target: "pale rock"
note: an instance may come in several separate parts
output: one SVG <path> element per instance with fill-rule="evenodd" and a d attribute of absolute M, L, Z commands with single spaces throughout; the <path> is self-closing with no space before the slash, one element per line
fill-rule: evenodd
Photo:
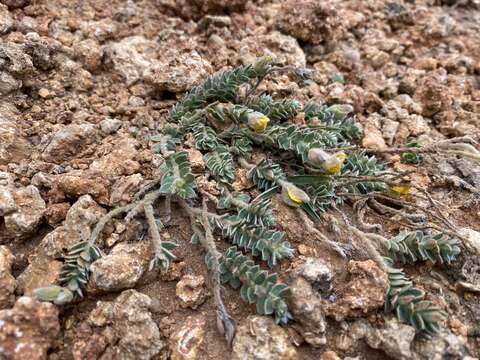
<path fill-rule="evenodd" d="M 194 148 L 189 148 L 191 149 L 187 149 L 189 161 L 191 168 L 194 173 L 199 173 L 205 170 L 205 162 L 203 158 L 203 156 L 201 152 Z"/>
<path fill-rule="evenodd" d="M 477 256 L 480 256 L 480 232 L 469 228 L 462 228 L 461 230 L 460 228 L 460 233 L 468 243 L 467 246 L 477 254 Z"/>
<path fill-rule="evenodd" d="M 16 206 L 14 197 L 13 192 L 12 190 L 5 186 L 0 186 L 0 217 L 4 216 L 12 212 L 16 209 Z"/>
<path fill-rule="evenodd" d="M 277 31 L 273 31 L 266 34 L 250 36 L 242 39 L 238 53 L 241 54 L 241 60 L 243 64 L 249 64 L 255 62 L 259 57 L 269 55 L 274 58 L 274 62 L 280 65 L 290 65 L 295 67 L 304 68 L 306 65 L 306 58 L 302 49 L 299 45 L 296 39 L 288 35 L 283 34 Z"/>
<path fill-rule="evenodd" d="M 155 88 L 161 91 L 166 90 L 172 92 L 182 92 L 190 89 L 201 82 L 211 74 L 212 70 L 211 64 L 205 59 L 200 56 L 197 51 L 193 50 L 188 53 L 179 53 L 177 49 L 169 49 L 162 54 L 158 61 L 153 62 L 152 66 L 146 69 L 143 75 L 145 81 L 152 84 Z"/>
<path fill-rule="evenodd" d="M 362 140 L 362 146 L 368 149 L 372 149 L 377 150 L 385 149 L 387 146 L 381 132 L 375 127 L 369 126 L 365 126 L 364 131 L 364 136 Z"/>
<path fill-rule="evenodd" d="M 391 146 L 392 145 L 398 130 L 400 123 L 386 118 L 383 124 L 382 131 L 383 136 L 386 141 L 387 144 Z"/>
<path fill-rule="evenodd" d="M 109 18 L 103 18 L 103 19 L 96 21 L 81 22 L 80 28 L 86 37 L 95 38 L 98 42 L 103 42 L 113 37 L 117 30 L 117 26 L 113 20 Z"/>
<path fill-rule="evenodd" d="M 352 261 L 348 263 L 347 269 L 350 276 L 349 280 L 340 288 L 335 290 L 338 297 L 334 303 L 325 304 L 325 312 L 339 321 L 346 319 L 359 318 L 380 308 L 384 305 L 384 299 L 388 284 L 388 276 L 373 260 L 361 261 Z"/>
<path fill-rule="evenodd" d="M 15 23 L 13 18 L 11 14 L 6 6 L 2 4 L 0 4 L 0 35 L 2 35 L 7 33 L 13 30 Z"/>
<path fill-rule="evenodd" d="M 195 316 L 190 316 L 183 322 L 177 326 L 170 338 L 171 360 L 194 360 L 199 359 L 199 353 L 203 344 L 205 337 L 206 319 L 204 315 L 199 315 Z"/>
<path fill-rule="evenodd" d="M 147 269 L 151 255 L 150 244 L 145 241 L 140 243 L 121 243 L 116 245 L 108 255 L 102 257 L 91 264 L 91 275 L 89 283 L 89 287 L 94 291 L 118 291 L 134 287 Z"/>
<path fill-rule="evenodd" d="M 70 124 L 55 133 L 43 152 L 42 159 L 46 161 L 58 163 L 73 158 L 83 151 L 86 146 L 92 143 L 96 134 L 96 129 L 92 124 L 86 123 L 81 124 Z"/>
<path fill-rule="evenodd" d="M 405 360 L 412 359 L 411 344 L 414 339 L 416 331 L 412 326 L 400 323 L 397 319 L 392 317 L 386 321 L 382 328 L 372 328 L 364 334 L 367 343 L 370 347 L 384 351 L 391 358 L 399 360 Z"/>
<path fill-rule="evenodd" d="M 102 208 L 88 195 L 84 195 L 74 204 L 70 207 L 63 225 L 56 228 L 45 236 L 37 247 L 33 255 L 30 257 L 28 266 L 17 279 L 19 292 L 25 294 L 31 294 L 35 288 L 51 285 L 56 283 L 62 267 L 62 262 L 55 260 L 64 254 L 64 250 L 79 242 L 88 240 L 94 226 L 106 211 Z"/>
<path fill-rule="evenodd" d="M 11 252 L 6 246 L 0 245 L 0 309 L 9 308 L 13 303 L 15 299 L 14 293 L 16 286 L 16 282 L 14 278 L 11 273 L 11 268 L 14 260 L 14 256 Z"/>
<path fill-rule="evenodd" d="M 109 342 L 103 355 L 109 355 L 111 359 L 130 360 L 148 360 L 154 358 L 167 344 L 161 339 L 159 329 L 152 317 L 151 311 L 154 307 L 154 301 L 146 295 L 133 290 L 126 290 L 119 295 L 113 302 L 105 302 L 99 301 L 96 307 L 90 314 L 87 321 L 92 327 L 100 327 L 104 334 L 109 334 L 108 339 Z"/>
<path fill-rule="evenodd" d="M 95 72 L 101 65 L 102 61 L 103 51 L 99 45 L 98 42 L 92 39 L 87 39 L 74 44 L 74 54 L 76 59 L 82 64 L 84 68 L 90 72 Z"/>
<path fill-rule="evenodd" d="M 29 297 L 20 297 L 16 302 L 12 309 L 0 310 L 0 353 L 3 359 L 30 359 L 47 360 L 47 350 L 54 345 L 54 343 L 60 330 L 60 326 L 58 318 L 58 311 L 54 305 L 49 303 L 44 303 Z"/>
<path fill-rule="evenodd" d="M 0 165 L 5 165 L 23 160 L 27 160 L 30 156 L 31 152 L 31 146 L 23 137 L 17 125 L 19 118 L 18 111 L 13 104 L 5 103 L 0 103 Z M 1 50 L 0 52 L 0 62 L 1 60 Z"/>
<path fill-rule="evenodd" d="M 143 176 L 140 174 L 134 174 L 129 176 L 123 177 L 119 179 L 113 184 L 109 202 L 110 206 L 124 205 L 132 201 L 135 194 L 138 192 L 143 181 Z"/>
<path fill-rule="evenodd" d="M 313 346 L 318 347 L 322 346 L 326 344 L 325 331 L 326 333 L 326 322 L 324 317 L 320 295 L 313 290 L 312 286 L 308 281 L 301 277 L 297 277 L 288 284 L 291 290 L 291 295 L 288 299 L 289 308 L 293 315 L 296 321 L 300 325 L 298 329 L 305 341 Z"/>
<path fill-rule="evenodd" d="M 16 79 L 11 75 L 8 73 L 0 71 L 0 95 L 4 96 L 14 92 L 21 89 L 22 85 L 22 81 Z"/>
<path fill-rule="evenodd" d="M 107 62 L 111 63 L 115 71 L 124 77 L 127 86 L 132 85 L 143 78 L 143 74 L 151 65 L 157 49 L 157 45 L 154 41 L 148 40 L 142 36 L 130 36 L 132 37 L 127 37 L 118 42 L 115 42 L 108 45 L 105 50 L 107 59 Z"/>
<path fill-rule="evenodd" d="M 34 185 L 29 185 L 28 187 L 19 189 L 13 192 L 13 196 L 16 204 L 16 210 L 8 214 L 4 217 L 5 224 L 5 228 L 9 237 L 20 239 L 30 234 L 36 230 L 42 219 L 46 208 L 45 202 L 41 196 L 39 191 Z"/>
<path fill-rule="evenodd" d="M 468 356 L 467 343 L 467 337 L 459 336 L 455 335 L 445 328 L 441 333 L 428 339 L 427 338 L 421 339 L 416 339 L 413 342 L 413 349 L 418 360 L 433 360 L 454 359 L 464 359 Z"/>
<path fill-rule="evenodd" d="M 205 278 L 201 275 L 197 276 L 191 275 L 186 275 L 176 284 L 176 296 L 179 298 L 181 307 L 186 308 L 190 308 L 195 309 L 202 304 L 205 300 L 207 295 L 205 285 Z"/>
<path fill-rule="evenodd" d="M 118 119 L 107 118 L 103 120 L 99 123 L 102 132 L 107 135 L 115 133 L 119 130 L 122 124 L 122 121 Z"/>
<path fill-rule="evenodd" d="M 108 178 L 115 178 L 124 175 L 131 175 L 140 170 L 140 165 L 137 160 L 137 149 L 138 143 L 135 139 L 128 137 L 122 137 L 116 140 L 110 152 L 98 159 L 92 162 L 90 166 L 90 170 L 97 172 Z"/>
<path fill-rule="evenodd" d="M 90 195 L 97 201 L 102 204 L 108 204 L 109 198 L 109 189 L 110 185 L 107 179 L 104 178 L 101 173 L 84 170 L 77 171 L 72 171 L 68 173 L 51 176 L 46 176 L 47 183 L 46 185 L 51 188 L 50 193 L 54 193 L 71 198 L 78 198 L 84 195 Z"/>
<path fill-rule="evenodd" d="M 268 316 L 258 316 L 250 316 L 242 321 L 239 325 L 233 343 L 232 356 L 232 360 L 243 360 L 247 359 L 264 360 L 294 360 L 298 359 L 298 355 L 294 347 L 290 342 L 288 335 L 280 326 L 276 325 L 272 318 Z"/>

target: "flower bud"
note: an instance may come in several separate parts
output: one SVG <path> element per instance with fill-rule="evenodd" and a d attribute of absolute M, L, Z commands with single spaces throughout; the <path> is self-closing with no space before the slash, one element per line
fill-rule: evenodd
<path fill-rule="evenodd" d="M 313 148 L 309 150 L 308 157 L 309 161 L 312 165 L 323 168 L 327 172 L 331 174 L 339 174 L 342 168 L 347 156 L 344 152 L 338 152 L 332 155 L 326 152 L 319 148 Z"/>
<path fill-rule="evenodd" d="M 405 177 L 400 180 L 395 182 L 395 183 L 390 185 L 390 190 L 394 193 L 398 195 L 405 195 L 409 193 L 411 189 L 411 183 L 409 177 Z"/>
<path fill-rule="evenodd" d="M 270 119 L 265 115 L 261 113 L 256 111 L 251 111 L 247 116 L 247 122 L 250 128 L 254 130 L 255 132 L 260 133 L 264 131 L 270 121 Z"/>
<path fill-rule="evenodd" d="M 335 119 L 340 121 L 346 118 L 348 114 L 352 113 L 354 110 L 353 106 L 348 104 L 337 104 L 331 106 L 327 108 L 327 111 L 333 114 Z"/>
<path fill-rule="evenodd" d="M 282 200 L 288 205 L 294 207 L 298 207 L 310 201 L 309 195 L 292 183 L 284 182 L 282 185 Z"/>
<path fill-rule="evenodd" d="M 34 296 L 38 299 L 42 301 L 51 301 L 58 305 L 63 305 L 73 300 L 73 293 L 68 289 L 60 286 L 54 285 L 44 287 L 42 288 L 38 288 L 33 291 Z"/>

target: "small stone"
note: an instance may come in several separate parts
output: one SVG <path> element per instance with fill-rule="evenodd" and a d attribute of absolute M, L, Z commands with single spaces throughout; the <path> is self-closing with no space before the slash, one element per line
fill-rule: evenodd
<path fill-rule="evenodd" d="M 460 230 L 460 234 L 464 236 L 464 238 L 468 244 L 465 244 L 472 250 L 478 255 L 476 256 L 480 256 L 480 232 L 469 228 L 463 228 L 461 229 Z"/>
<path fill-rule="evenodd" d="M 186 263 L 182 261 L 183 262 L 175 262 L 171 264 L 171 265 L 166 272 L 161 272 L 159 275 L 161 280 L 164 281 L 177 281 L 181 279 L 183 275 L 183 273 L 186 267 Z"/>
<path fill-rule="evenodd" d="M 16 206 L 16 210 L 12 212 L 4 217 L 5 227 L 9 236 L 18 239 L 30 234 L 36 230 L 42 220 L 46 207 L 45 202 L 41 196 L 39 191 L 35 186 L 32 185 L 15 191 L 13 194 Z"/>
<path fill-rule="evenodd" d="M 63 203 L 58 203 L 47 206 L 46 210 L 44 214 L 45 217 L 48 223 L 53 226 L 61 222 L 65 219 L 69 209 L 70 209 L 71 204 L 65 202 Z"/>
<path fill-rule="evenodd" d="M 333 276 L 332 272 L 330 268 L 325 261 L 319 258 L 312 257 L 308 257 L 303 264 L 295 268 L 292 273 L 293 276 L 300 276 L 307 280 L 311 284 L 315 291 L 321 292 L 324 296 L 328 296 L 331 290 L 331 284 Z"/>
<path fill-rule="evenodd" d="M 341 358 L 333 351 L 327 351 L 321 354 L 323 355 L 320 356 L 320 360 L 341 360 Z"/>
<path fill-rule="evenodd" d="M 302 277 L 298 277 L 289 283 L 291 291 L 291 295 L 288 300 L 289 308 L 295 319 L 300 325 L 299 331 L 306 342 L 317 348 L 326 344 L 325 332 L 326 330 L 326 324 L 323 312 L 321 299 L 318 293 L 314 291 L 310 283 Z"/>
<path fill-rule="evenodd" d="M 137 149 L 138 143 L 135 139 L 127 136 L 123 136 L 115 140 L 113 147 L 109 146 L 110 151 L 105 155 L 91 163 L 90 170 L 101 174 L 107 178 L 111 178 L 116 180 L 118 176 L 127 175 L 131 175 L 140 170 L 140 164 L 137 160 L 138 153 Z"/>
<path fill-rule="evenodd" d="M 190 316 L 183 322 L 179 325 L 170 338 L 171 360 L 195 360 L 200 358 L 198 354 L 204 341 L 205 336 L 206 318 L 201 314 L 200 316 Z"/>
<path fill-rule="evenodd" d="M 14 196 L 12 190 L 5 186 L 0 186 L 0 217 L 4 216 L 12 212 L 16 209 L 16 206 Z"/>
<path fill-rule="evenodd" d="M 38 93 L 40 97 L 44 98 L 45 99 L 49 98 L 53 95 L 51 93 L 48 89 L 44 88 L 41 88 Z"/>
<path fill-rule="evenodd" d="M 191 275 L 186 275 L 176 284 L 176 295 L 180 300 L 180 306 L 184 308 L 190 308 L 195 309 L 202 304 L 205 300 L 207 295 L 205 287 L 205 278 L 201 275 L 197 276 Z"/>
<path fill-rule="evenodd" d="M 0 245 L 0 309 L 9 308 L 14 302 L 15 298 L 14 293 L 16 286 L 16 282 L 14 278 L 11 273 L 11 268 L 14 260 L 14 256 L 11 252 L 6 246 Z"/>
<path fill-rule="evenodd" d="M 243 320 L 238 327 L 233 343 L 232 356 L 232 360 L 242 360 L 246 359 L 265 360 L 294 360 L 299 359 L 295 349 L 289 340 L 288 335 L 280 326 L 276 325 L 271 317 L 263 316 L 250 316 Z"/>
<path fill-rule="evenodd" d="M 112 191 L 109 202 L 111 206 L 124 205 L 132 201 L 135 194 L 138 192 L 143 181 L 143 176 L 140 174 L 134 174 L 129 176 L 123 177 L 117 180 L 112 187 Z"/>
<path fill-rule="evenodd" d="M 119 295 L 113 302 L 107 302 L 99 301 L 96 307 L 90 314 L 87 321 L 89 325 L 95 328 L 100 327 L 103 334 L 109 334 L 107 339 L 106 349 L 102 356 L 108 353 L 111 359 L 136 360 L 148 360 L 154 358 L 167 344 L 161 339 L 158 327 L 152 317 L 151 310 L 153 306 L 153 302 L 151 298 L 146 295 L 133 290 L 126 290 Z M 92 334 L 86 343 L 95 341 L 96 334 Z"/>
<path fill-rule="evenodd" d="M 11 14 L 6 6 L 2 4 L 0 4 L 0 35 L 6 34 L 7 33 L 11 31 L 14 27 L 15 23 L 11 15 Z"/>
<path fill-rule="evenodd" d="M 367 344 L 372 348 L 384 351 L 388 356 L 394 358 L 392 359 L 405 360 L 412 359 L 411 344 L 415 336 L 415 329 L 411 326 L 405 324 L 399 323 L 397 319 L 391 318 L 385 322 L 385 324 L 381 329 L 373 328 L 365 334 Z"/>
<path fill-rule="evenodd" d="M 333 6 L 328 3 L 320 2 L 312 0 L 293 0 L 289 1 L 284 1 L 280 10 L 276 18 L 278 28 L 284 32 L 298 39 L 315 45 L 319 44 L 325 40 L 332 40 L 336 37 L 340 36 L 344 31 L 343 27 L 344 23 Z"/>
<path fill-rule="evenodd" d="M 82 64 L 84 68 L 90 72 L 95 72 L 101 65 L 102 61 L 103 51 L 99 45 L 98 42 L 92 39 L 87 39 L 74 44 L 74 53 L 77 60 Z"/>
<path fill-rule="evenodd" d="M 350 275 L 350 280 L 341 289 L 335 289 L 338 297 L 335 302 L 326 304 L 325 310 L 328 315 L 333 317 L 338 321 L 361 317 L 383 306 L 385 293 L 388 286 L 388 278 L 386 273 L 371 259 L 366 261 L 350 261 L 347 268 Z"/>
<path fill-rule="evenodd" d="M 134 287 L 146 270 L 150 259 L 150 245 L 147 243 L 120 243 L 114 247 L 109 254 L 95 261 L 91 266 L 91 277 L 88 285 L 94 290 L 107 291 L 117 291 Z"/>
<path fill-rule="evenodd" d="M 61 162 L 77 156 L 86 146 L 93 142 L 96 132 L 95 127 L 91 124 L 86 123 L 84 124 L 71 124 L 56 132 L 45 149 L 42 155 L 43 160 L 53 162 Z"/>
<path fill-rule="evenodd" d="M 192 148 L 187 150 L 189 159 L 189 162 L 191 166 L 192 171 L 195 173 L 199 173 L 205 170 L 205 164 L 202 153 L 196 149 Z"/>
<path fill-rule="evenodd" d="M 122 121 L 118 119 L 107 118 L 103 120 L 99 123 L 102 132 L 107 135 L 112 134 L 118 131 L 122 125 L 123 123 Z"/>
<path fill-rule="evenodd" d="M 365 134 L 363 139 L 362 140 L 362 146 L 369 149 L 374 149 L 376 150 L 381 149 L 385 149 L 387 146 L 381 132 L 377 129 L 373 127 L 365 127 L 364 134 Z"/>
<path fill-rule="evenodd" d="M 188 53 L 179 53 L 177 49 L 172 49 L 164 52 L 158 62 L 154 62 L 152 66 L 146 69 L 143 75 L 144 79 L 151 84 L 158 90 L 165 90 L 173 92 L 180 92 L 188 90 L 202 81 L 211 74 L 212 70 L 211 64 L 205 59 L 201 57 L 199 53 L 194 50 Z"/>
<path fill-rule="evenodd" d="M 21 81 L 16 79 L 11 75 L 5 72 L 1 71 L 0 72 L 0 95 L 7 95 L 21 89 L 22 85 Z"/>
<path fill-rule="evenodd" d="M 254 185 L 250 178 L 248 176 L 248 170 L 243 168 L 237 168 L 235 171 L 235 180 L 232 185 L 233 189 L 238 192 L 243 191 L 250 188 Z"/>
<path fill-rule="evenodd" d="M 58 312 L 55 306 L 49 303 L 44 303 L 29 297 L 20 297 L 16 302 L 13 308 L 6 310 L 0 310 L 0 354 L 6 359 L 38 359 L 45 360 L 47 357 L 47 351 L 53 344 L 60 330 L 58 318 Z"/>
<path fill-rule="evenodd" d="M 106 211 L 102 208 L 88 195 L 81 196 L 70 208 L 63 225 L 56 228 L 45 236 L 36 248 L 34 253 L 29 258 L 29 266 L 17 277 L 18 288 L 18 292 L 22 294 L 30 294 L 36 288 L 55 284 L 58 280 L 59 274 L 63 263 L 57 259 L 64 255 L 64 250 L 69 248 L 80 241 L 85 241 L 89 239 L 93 228 Z"/>

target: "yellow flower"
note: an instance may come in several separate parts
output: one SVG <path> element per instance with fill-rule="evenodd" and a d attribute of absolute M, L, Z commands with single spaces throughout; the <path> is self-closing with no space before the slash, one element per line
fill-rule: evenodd
<path fill-rule="evenodd" d="M 393 186 L 392 185 L 390 189 L 394 192 L 401 195 L 404 195 L 409 193 L 411 188 L 410 186 L 396 185 Z"/>
<path fill-rule="evenodd" d="M 341 152 L 340 152 L 333 155 L 331 161 L 326 162 L 324 166 L 324 169 L 328 172 L 332 174 L 339 174 L 347 157 L 345 153 Z"/>
<path fill-rule="evenodd" d="M 302 190 L 293 184 L 288 182 L 283 182 L 282 187 L 282 198 L 285 203 L 290 206 L 298 207 L 310 201 L 309 195 Z"/>
<path fill-rule="evenodd" d="M 339 174 L 347 157 L 344 152 L 338 152 L 332 155 L 327 153 L 319 148 L 313 148 L 309 150 L 308 156 L 309 162 L 316 166 L 323 168 L 327 172 L 331 174 Z"/>
<path fill-rule="evenodd" d="M 390 186 L 390 190 L 394 193 L 398 195 L 405 195 L 409 193 L 411 189 L 411 185 L 410 178 L 406 176 L 402 178 L 402 179 L 395 182 L 391 185 Z"/>
<path fill-rule="evenodd" d="M 262 133 L 266 128 L 270 120 L 267 116 L 259 112 L 251 112 L 248 116 L 248 125 L 257 133 Z"/>

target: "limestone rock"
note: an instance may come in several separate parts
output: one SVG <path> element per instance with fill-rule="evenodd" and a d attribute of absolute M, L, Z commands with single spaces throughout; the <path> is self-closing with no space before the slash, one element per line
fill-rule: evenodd
<path fill-rule="evenodd" d="M 338 297 L 334 303 L 330 304 L 326 304 L 326 311 L 328 315 L 334 317 L 337 321 L 354 318 L 362 317 L 369 313 L 383 306 L 385 293 L 388 286 L 388 278 L 386 273 L 378 267 L 372 259 L 365 261 L 350 261 L 347 268 L 351 279 L 340 289 L 336 290 Z"/>
<path fill-rule="evenodd" d="M 284 1 L 276 19 L 277 27 L 284 32 L 298 39 L 315 45 L 319 44 L 325 40 L 331 40 L 343 32 L 341 30 L 344 23 L 343 18 L 339 17 L 335 7 L 327 2 L 320 2 L 313 0 L 294 0 L 292 1 Z"/>
<path fill-rule="evenodd" d="M 204 341 L 205 336 L 206 318 L 202 315 L 197 316 L 190 316 L 183 322 L 177 326 L 170 338 L 171 360 L 194 360 L 199 359 L 199 352 Z"/>
<path fill-rule="evenodd" d="M 60 201 L 65 200 L 61 197 L 77 198 L 87 194 L 92 196 L 97 201 L 102 204 L 108 204 L 109 198 L 109 189 L 110 185 L 107 179 L 104 178 L 101 173 L 81 170 L 82 171 L 74 171 L 64 174 L 49 176 L 49 186 L 51 187 L 50 194 L 55 194 Z"/>
<path fill-rule="evenodd" d="M 141 174 L 134 174 L 129 176 L 123 177 L 117 180 L 112 187 L 112 192 L 110 196 L 109 204 L 112 206 L 120 205 L 124 205 L 132 201 L 134 196 L 138 191 L 143 181 L 143 178 Z"/>
<path fill-rule="evenodd" d="M 74 53 L 75 57 L 83 66 L 87 70 L 91 72 L 95 72 L 101 65 L 102 61 L 103 52 L 97 41 L 90 39 L 85 40 L 81 41 L 74 45 Z"/>
<path fill-rule="evenodd" d="M 121 127 L 122 123 L 122 121 L 118 119 L 111 118 L 107 118 L 103 120 L 99 123 L 101 130 L 104 134 L 112 134 L 116 132 Z"/>
<path fill-rule="evenodd" d="M 180 303 L 181 307 L 186 308 L 190 308 L 195 309 L 199 306 L 205 301 L 206 297 L 205 280 L 203 276 L 186 275 L 176 284 L 176 296 L 180 299 Z"/>
<path fill-rule="evenodd" d="M 137 160 L 137 150 L 138 142 L 130 137 L 120 137 L 114 144 L 109 153 L 99 159 L 95 160 L 90 166 L 90 170 L 99 173 L 108 178 L 113 178 L 124 175 L 132 175 L 140 169 L 140 165 Z"/>
<path fill-rule="evenodd" d="M 46 235 L 42 240 L 34 253 L 29 260 L 29 265 L 17 279 L 19 292 L 25 294 L 31 294 L 35 288 L 51 285 L 57 281 L 61 269 L 62 263 L 56 259 L 63 255 L 64 251 L 78 242 L 88 240 L 93 227 L 105 212 L 89 195 L 84 195 L 73 204 L 69 210 L 63 225 L 58 227 Z"/>
<path fill-rule="evenodd" d="M 55 306 L 49 303 L 42 303 L 32 298 L 26 297 L 21 297 L 16 302 L 13 308 L 8 310 L 0 310 L 0 357 L 8 359 L 47 359 L 47 350 L 51 347 L 59 332 L 60 328 L 58 317 L 58 312 Z"/>
<path fill-rule="evenodd" d="M 88 322 L 90 326 L 103 328 L 103 333 L 109 334 L 108 344 L 106 349 L 102 355 L 106 358 L 111 358 L 125 360 L 147 360 L 156 356 L 166 344 L 161 338 L 159 330 L 154 320 L 150 311 L 154 306 L 151 298 L 134 290 L 126 290 L 119 295 L 113 302 L 98 302 L 96 307 L 89 315 Z"/>
<path fill-rule="evenodd" d="M 13 254 L 11 252 L 7 247 L 2 245 L 0 248 L 0 309 L 9 308 L 13 303 L 15 298 L 14 293 L 16 286 L 16 282 L 14 278 L 11 273 L 11 268 L 14 258 Z"/>
<path fill-rule="evenodd" d="M 7 230 L 7 236 L 18 239 L 34 232 L 41 221 L 46 208 L 45 202 L 41 196 L 38 189 L 34 185 L 30 185 L 27 187 L 16 190 L 13 195 L 17 209 L 4 217 L 6 232 Z"/>
<path fill-rule="evenodd" d="M 83 149 L 93 141 L 96 133 L 95 127 L 91 124 L 85 123 L 83 124 L 71 124 L 56 132 L 43 152 L 42 157 L 45 161 L 55 162 L 58 163 L 72 158 L 79 154 Z"/>
<path fill-rule="evenodd" d="M 244 64 L 253 63 L 259 57 L 267 55 L 271 55 L 274 59 L 275 63 L 282 65 L 289 65 L 301 68 L 306 67 L 306 61 L 305 54 L 295 38 L 281 33 L 277 31 L 274 31 L 264 35 L 255 35 L 244 38 L 241 42 L 239 52 L 241 55 L 241 59 Z"/>
<path fill-rule="evenodd" d="M 314 346 L 321 346 L 326 344 L 325 331 L 326 333 L 326 324 L 322 308 L 322 303 L 319 294 L 315 292 L 308 281 L 301 277 L 297 277 L 289 284 L 291 291 L 291 295 L 288 300 L 289 308 L 299 326 L 299 331 L 306 342 Z"/>
<path fill-rule="evenodd" d="M 0 186 L 0 216 L 4 216 L 12 212 L 16 209 L 16 206 L 14 197 L 12 189 L 5 186 Z"/>
<path fill-rule="evenodd" d="M 91 266 L 91 276 L 89 284 L 93 290 L 110 291 L 118 291 L 134 287 L 137 282 L 146 271 L 150 257 L 150 244 L 146 242 L 140 243 L 121 243 L 115 246 L 109 254 L 95 261 Z"/>
<path fill-rule="evenodd" d="M 166 51 L 159 61 L 154 62 L 144 73 L 144 79 L 153 85 L 157 90 L 167 90 L 173 92 L 182 92 L 190 89 L 194 86 L 204 81 L 205 78 L 209 76 L 212 71 L 212 67 L 208 61 L 204 59 L 194 50 L 188 53 L 180 53 L 175 48 L 169 51 Z"/>
<path fill-rule="evenodd" d="M 251 359 L 260 360 L 290 360 L 299 359 L 295 349 L 289 340 L 287 333 L 280 326 L 276 325 L 271 317 L 263 316 L 250 316 L 239 325 L 233 342 L 232 359 L 237 360 Z"/>
<path fill-rule="evenodd" d="M 465 238 L 468 242 L 468 244 L 469 248 L 473 250 L 479 257 L 480 253 L 480 232 L 474 230 L 469 228 L 462 228 L 460 231 L 461 233 Z"/>
<path fill-rule="evenodd" d="M 6 34 L 7 33 L 13 29 L 15 23 L 13 18 L 5 5 L 1 4 L 0 5 L 0 35 Z"/>
<path fill-rule="evenodd" d="M 415 336 L 415 329 L 408 325 L 400 323 L 396 318 L 390 318 L 382 328 L 372 328 L 371 331 L 366 332 L 366 342 L 370 347 L 384 351 L 388 356 L 394 359 L 403 360 L 412 359 L 411 344 Z"/>
<path fill-rule="evenodd" d="M 28 159 L 31 151 L 31 146 L 23 137 L 17 125 L 19 119 L 17 110 L 12 104 L 2 103 L 0 105 L 0 165 L 5 165 L 14 162 L 18 162 L 21 160 Z M 1 48 L 0 50 L 0 60 L 1 58 Z"/>

